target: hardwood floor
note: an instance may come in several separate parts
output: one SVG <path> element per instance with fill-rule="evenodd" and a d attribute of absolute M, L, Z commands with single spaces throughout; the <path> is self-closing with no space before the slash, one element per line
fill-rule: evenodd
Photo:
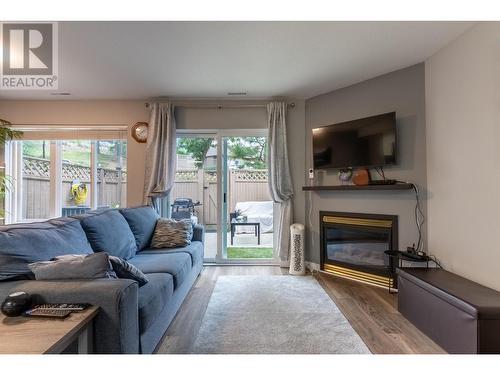
<path fill-rule="evenodd" d="M 316 272 L 314 276 L 343 313 L 371 351 L 377 354 L 390 354 L 409 353 L 416 354 L 445 353 L 441 348 L 404 318 L 397 310 L 397 295 L 390 294 L 384 289 Z M 157 353 L 182 354 L 190 352 L 196 338 L 218 275 L 279 275 L 286 274 L 286 270 L 278 267 L 270 266 L 206 266 L 181 307 L 177 315 L 167 331 L 163 341 L 157 348 Z"/>

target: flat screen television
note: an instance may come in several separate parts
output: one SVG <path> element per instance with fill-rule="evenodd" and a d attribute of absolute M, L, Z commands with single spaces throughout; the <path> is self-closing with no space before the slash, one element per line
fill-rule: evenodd
<path fill-rule="evenodd" d="M 396 163 L 396 112 L 388 113 L 317 128 L 313 129 L 313 161 L 315 169 L 357 168 L 379 167 Z"/>

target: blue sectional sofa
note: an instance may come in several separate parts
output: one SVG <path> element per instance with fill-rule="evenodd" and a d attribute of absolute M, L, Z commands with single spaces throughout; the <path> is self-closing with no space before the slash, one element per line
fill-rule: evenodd
<path fill-rule="evenodd" d="M 68 302 L 85 302 L 102 307 L 94 324 L 94 347 L 97 353 L 150 353 L 154 351 L 203 267 L 204 249 L 203 245 L 204 233 L 202 226 L 195 226 L 192 242 L 189 246 L 173 249 L 150 249 L 149 246 L 158 216 L 151 207 L 140 207 L 92 212 L 74 218 L 59 218 L 40 223 L 16 224 L 0 227 L 0 301 L 13 291 L 25 291 L 33 295 L 37 302 L 57 303 Z M 34 280 L 27 265 L 32 262 L 49 260 L 59 255 L 70 254 L 86 254 L 102 251 L 126 259 L 144 272 L 150 281 L 139 289 L 137 282 L 127 279 L 110 279 L 39 281 Z"/>

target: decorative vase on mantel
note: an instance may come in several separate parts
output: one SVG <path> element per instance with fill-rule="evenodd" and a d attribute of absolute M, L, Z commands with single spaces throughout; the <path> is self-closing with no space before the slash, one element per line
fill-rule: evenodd
<path fill-rule="evenodd" d="M 338 175 L 340 182 L 341 180 L 341 185 L 349 185 L 353 174 L 352 168 L 343 168 L 339 170 Z"/>

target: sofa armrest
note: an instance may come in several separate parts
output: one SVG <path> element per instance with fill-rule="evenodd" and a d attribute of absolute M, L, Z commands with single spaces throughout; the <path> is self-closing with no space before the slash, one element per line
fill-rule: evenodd
<path fill-rule="evenodd" d="M 35 303 L 87 303 L 99 306 L 100 310 L 94 321 L 94 347 L 97 353 L 139 353 L 138 299 L 138 283 L 128 279 L 93 279 L 91 280 L 71 280 L 37 281 L 33 280 L 9 282 L 4 284 L 11 286 L 10 291 L 24 291 L 32 295 Z"/>
<path fill-rule="evenodd" d="M 192 240 L 195 241 L 199 241 L 204 242 L 204 226 L 198 224 L 193 227 L 193 235 Z"/>

